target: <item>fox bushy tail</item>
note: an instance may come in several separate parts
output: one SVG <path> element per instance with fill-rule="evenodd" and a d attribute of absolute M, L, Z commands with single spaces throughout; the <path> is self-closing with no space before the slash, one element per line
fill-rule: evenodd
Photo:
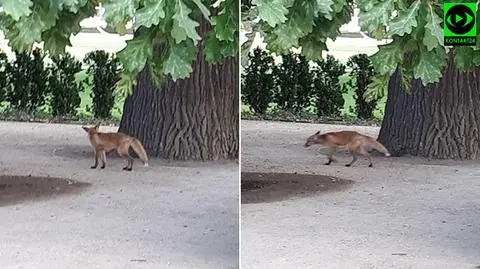
<path fill-rule="evenodd" d="M 148 157 L 146 152 L 142 144 L 138 139 L 134 138 L 131 143 L 131 146 L 136 153 L 143 162 L 144 164 L 144 166 L 148 166 Z"/>
<path fill-rule="evenodd" d="M 381 152 L 387 156 L 387 157 L 391 155 L 390 154 L 388 150 L 379 142 L 372 138 L 368 140 L 369 141 L 372 147 L 377 150 Z"/>

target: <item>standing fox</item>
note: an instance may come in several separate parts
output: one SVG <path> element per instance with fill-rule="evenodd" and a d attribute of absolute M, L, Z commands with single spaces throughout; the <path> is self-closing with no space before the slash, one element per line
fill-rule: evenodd
<path fill-rule="evenodd" d="M 139 140 L 135 138 L 122 133 L 102 133 L 98 131 L 99 123 L 93 127 L 89 127 L 83 126 L 82 127 L 88 134 L 89 139 L 92 147 L 94 151 L 95 159 L 95 164 L 90 168 L 94 169 L 98 167 L 98 162 L 99 156 L 102 160 L 102 164 L 101 169 L 104 169 L 106 164 L 106 155 L 105 151 L 109 151 L 116 149 L 120 156 L 127 158 L 127 166 L 122 169 L 131 172 L 133 167 L 134 158 L 129 155 L 129 149 L 131 146 L 136 153 L 137 153 L 144 164 L 144 166 L 148 166 L 148 158 L 146 153 L 142 144 Z"/>
<path fill-rule="evenodd" d="M 333 160 L 332 157 L 338 147 L 342 146 L 346 146 L 348 150 L 353 157 L 352 161 L 344 166 L 350 167 L 356 162 L 357 158 L 355 153 L 357 152 L 364 156 L 368 158 L 369 162 L 369 167 L 373 167 L 372 161 L 367 151 L 370 147 L 384 153 L 387 157 L 391 155 L 386 148 L 382 144 L 378 142 L 373 138 L 359 133 L 354 131 L 346 131 L 332 132 L 321 134 L 319 130 L 318 132 L 308 138 L 304 146 L 308 147 L 315 144 L 319 144 L 326 145 L 329 149 L 328 160 L 324 165 L 330 165 Z"/>

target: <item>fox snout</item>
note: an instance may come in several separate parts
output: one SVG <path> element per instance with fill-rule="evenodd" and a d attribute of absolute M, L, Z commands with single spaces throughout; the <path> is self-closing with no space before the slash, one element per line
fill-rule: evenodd
<path fill-rule="evenodd" d="M 317 143 L 316 142 L 314 139 L 310 138 L 308 139 L 307 140 L 304 145 L 304 147 L 309 147 Z"/>

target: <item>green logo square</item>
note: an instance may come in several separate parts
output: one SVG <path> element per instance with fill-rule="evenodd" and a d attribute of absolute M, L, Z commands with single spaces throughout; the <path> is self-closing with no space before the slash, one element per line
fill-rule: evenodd
<path fill-rule="evenodd" d="M 446 2 L 444 5 L 444 46 L 471 46 L 476 44 L 477 33 L 476 2 Z"/>

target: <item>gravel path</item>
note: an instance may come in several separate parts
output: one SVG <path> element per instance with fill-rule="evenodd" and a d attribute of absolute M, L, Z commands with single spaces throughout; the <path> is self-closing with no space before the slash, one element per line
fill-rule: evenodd
<path fill-rule="evenodd" d="M 242 171 L 315 173 L 356 181 L 348 189 L 336 192 L 323 193 L 305 198 L 298 198 L 270 203 L 242 205 L 241 260 L 242 268 L 249 269 L 272 268 L 332 269 L 341 268 L 369 268 L 470 269 L 480 265 L 480 166 L 478 161 L 463 162 L 445 161 L 430 162 L 420 158 L 396 158 L 374 157 L 374 168 L 369 168 L 365 159 L 361 158 L 352 168 L 342 166 L 351 159 L 345 151 L 336 154 L 337 162 L 329 166 L 324 166 L 326 150 L 318 146 L 309 148 L 302 147 L 306 138 L 318 130 L 329 131 L 346 129 L 355 130 L 376 137 L 380 128 L 313 124 L 303 124 L 253 121 L 242 121 Z"/>
<path fill-rule="evenodd" d="M 155 159 L 150 162 L 150 167 L 143 167 L 140 161 L 136 160 L 133 173 L 122 171 L 125 162 L 118 157 L 107 157 L 107 168 L 94 170 L 89 168 L 93 163 L 93 157 L 86 135 L 79 125 L 44 124 L 0 122 L 0 164 L 1 174 L 61 177 L 91 183 L 83 193 L 61 196 L 47 200 L 31 201 L 0 207 L 0 269 L 22 268 L 29 269 L 99 268 L 104 269 L 140 268 L 144 269 L 179 268 L 238 268 L 238 164 L 231 162 L 222 164 L 170 162 Z M 101 127 L 101 130 L 117 130 L 112 128 Z"/>

